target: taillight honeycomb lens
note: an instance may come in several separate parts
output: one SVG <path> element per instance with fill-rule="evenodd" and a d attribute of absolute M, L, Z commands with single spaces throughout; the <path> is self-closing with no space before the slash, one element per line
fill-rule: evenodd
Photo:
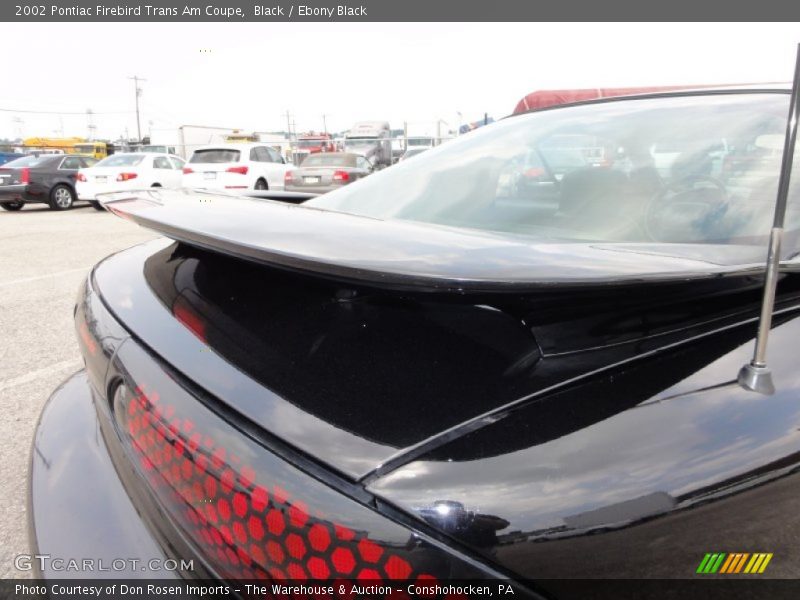
<path fill-rule="evenodd" d="M 436 579 L 418 564 L 420 553 L 412 551 L 419 543 L 409 534 L 400 544 L 396 538 L 391 543 L 371 538 L 369 530 L 343 524 L 329 514 L 333 508 L 320 503 L 311 489 L 308 498 L 282 488 L 279 474 L 262 473 L 245 458 L 248 448 L 231 441 L 230 431 L 207 431 L 198 423 L 182 415 L 176 405 L 141 387 L 132 392 L 120 385 L 114 401 L 118 421 L 143 474 L 172 517 L 194 542 L 200 555 L 225 579 L 318 580 L 357 579 L 372 584 L 389 581 L 418 579 L 429 584 Z"/>

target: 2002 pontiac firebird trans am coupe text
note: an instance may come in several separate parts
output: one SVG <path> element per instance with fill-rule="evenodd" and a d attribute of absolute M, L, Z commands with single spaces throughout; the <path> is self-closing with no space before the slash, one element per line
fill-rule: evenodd
<path fill-rule="evenodd" d="M 735 380 L 753 347 L 763 282 L 765 246 L 775 201 L 789 94 L 783 89 L 740 89 L 659 94 L 577 104 L 515 116 L 429 151 L 425 160 L 407 161 L 302 205 L 200 192 L 151 190 L 110 195 L 105 208 L 167 236 L 109 257 L 94 268 L 79 293 L 74 320 L 86 367 L 58 388 L 42 414 L 33 451 L 30 510 L 35 548 L 53 556 L 129 556 L 192 559 L 193 569 L 170 574 L 186 578 L 441 583 L 463 578 L 513 581 L 517 595 L 558 595 L 558 579 L 693 577 L 706 552 L 773 552 L 769 574 L 797 577 L 800 564 L 792 555 L 800 527 L 796 490 L 800 457 L 800 371 L 795 350 L 800 330 L 800 277 L 796 258 L 800 211 L 792 188 L 770 349 L 776 390 L 771 396 L 745 391 Z"/>

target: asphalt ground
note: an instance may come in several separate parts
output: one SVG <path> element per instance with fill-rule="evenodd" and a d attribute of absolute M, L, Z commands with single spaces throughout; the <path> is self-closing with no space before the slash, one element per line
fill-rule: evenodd
<path fill-rule="evenodd" d="M 30 572 L 18 571 L 14 565 L 14 557 L 29 552 L 26 511 L 27 478 L 31 444 L 38 417 L 51 392 L 70 375 L 83 367 L 75 338 L 72 313 L 79 286 L 93 265 L 107 255 L 155 237 L 152 233 L 106 212 L 97 211 L 88 205 L 61 212 L 50 211 L 45 205 L 29 205 L 18 212 L 0 211 L 0 455 L 0 578 L 28 577 Z"/>

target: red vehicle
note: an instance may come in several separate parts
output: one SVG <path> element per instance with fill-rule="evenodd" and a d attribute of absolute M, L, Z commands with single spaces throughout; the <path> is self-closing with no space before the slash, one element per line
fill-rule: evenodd
<path fill-rule="evenodd" d="M 655 93 L 670 92 L 693 89 L 700 87 L 707 88 L 716 86 L 683 85 L 685 86 L 660 86 L 617 88 L 601 88 L 558 90 L 542 90 L 533 92 L 527 95 L 518 102 L 512 114 L 518 114 L 531 110 L 572 103 L 593 100 L 601 98 Z"/>
<path fill-rule="evenodd" d="M 330 134 L 310 132 L 299 136 L 297 143 L 297 148 L 295 152 L 295 162 L 299 164 L 310 154 L 336 151 L 335 144 Z"/>

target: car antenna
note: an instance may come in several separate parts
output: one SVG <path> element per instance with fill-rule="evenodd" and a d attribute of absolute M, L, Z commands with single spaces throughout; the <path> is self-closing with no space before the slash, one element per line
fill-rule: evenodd
<path fill-rule="evenodd" d="M 771 369 L 767 365 L 766 355 L 768 338 L 771 327 L 780 264 L 781 246 L 784 230 L 784 225 L 796 138 L 798 115 L 798 97 L 800 93 L 800 43 L 798 46 L 794 76 L 782 158 L 777 196 L 772 227 L 769 238 L 763 298 L 754 351 L 752 359 L 739 370 L 738 382 L 744 389 L 770 395 L 775 392 Z"/>

